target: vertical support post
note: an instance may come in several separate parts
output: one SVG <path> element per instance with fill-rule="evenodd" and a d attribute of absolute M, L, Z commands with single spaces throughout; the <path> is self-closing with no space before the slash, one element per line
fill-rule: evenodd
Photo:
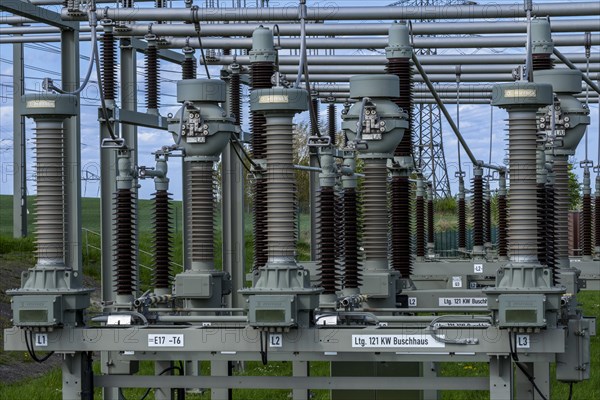
<path fill-rule="evenodd" d="M 497 400 L 512 400 L 513 377 L 512 362 L 508 356 L 491 356 L 489 362 L 489 378 L 490 398 Z"/>
<path fill-rule="evenodd" d="M 15 43 L 13 46 L 13 235 L 15 238 L 26 237 L 28 233 L 27 202 L 26 158 L 26 147 L 25 120 L 21 113 L 21 97 L 24 93 L 24 52 L 22 43 Z"/>
<path fill-rule="evenodd" d="M 172 375 L 172 371 L 164 372 L 171 368 L 173 364 L 171 361 L 155 361 L 155 375 Z M 174 397 L 172 396 L 173 392 L 170 388 L 156 388 L 154 392 L 154 400 L 170 400 Z"/>
<path fill-rule="evenodd" d="M 62 364 L 62 396 L 63 400 L 76 400 L 93 398 L 93 381 L 91 359 L 84 353 L 79 352 L 72 354 L 65 354 Z"/>
<path fill-rule="evenodd" d="M 294 377 L 309 377 L 309 362 L 305 361 L 293 361 L 292 364 L 293 371 L 292 373 Z M 309 395 L 309 390 L 305 389 L 293 389 L 292 394 L 292 400 L 308 400 L 310 396 Z"/>
<path fill-rule="evenodd" d="M 534 399 L 534 394 L 535 390 L 532 384 L 527 377 L 519 368 L 515 368 L 515 399 Z M 529 375 L 534 376 L 534 372 L 533 363 L 525 362 L 520 363 L 529 374 Z M 537 378 L 536 381 L 537 384 Z"/>
<path fill-rule="evenodd" d="M 77 114 L 64 122 L 65 146 L 64 162 L 65 180 L 65 241 L 65 265 L 74 271 L 81 272 L 82 267 L 81 230 L 81 174 L 80 107 L 79 100 L 76 109 Z M 74 91 L 80 86 L 79 69 L 79 31 L 61 30 L 61 62 L 62 88 L 67 91 Z M 78 273 L 77 277 L 81 286 L 83 274 Z"/>
<path fill-rule="evenodd" d="M 229 376 L 229 361 L 211 361 L 211 376 Z M 216 400 L 231 400 L 231 391 L 228 389 L 223 389 L 221 388 L 217 389 L 213 388 L 211 391 L 211 399 Z"/>

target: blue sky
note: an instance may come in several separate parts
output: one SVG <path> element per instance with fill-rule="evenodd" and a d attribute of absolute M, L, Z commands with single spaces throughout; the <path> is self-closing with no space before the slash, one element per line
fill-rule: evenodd
<path fill-rule="evenodd" d="M 460 110 L 460 124 L 462 133 L 478 159 L 488 162 L 490 143 L 490 128 L 492 132 L 492 163 L 502 164 L 505 158 L 505 111 L 494 109 L 493 127 L 490 127 L 490 105 L 461 105 Z M 0 194 L 12 194 L 12 47 L 5 44 L 0 46 L 0 162 L 1 169 Z M 95 174 L 99 174 L 99 146 L 97 116 L 98 92 L 94 74 L 90 84 L 82 94 L 82 167 Z M 59 43 L 44 44 L 28 44 L 25 49 L 26 85 L 27 92 L 40 90 L 43 77 L 52 77 L 56 84 L 60 84 L 60 64 Z M 173 144 L 169 133 L 139 127 L 139 165 L 153 166 L 154 162 L 150 153 L 164 145 Z M 175 81 L 180 78 L 180 70 L 178 66 L 163 61 L 161 65 L 162 90 L 161 109 L 162 116 L 176 111 L 178 107 L 175 98 Z M 457 192 L 454 172 L 457 168 L 457 141 L 446 122 L 442 119 L 446 160 L 453 193 Z M 590 105 L 592 122 L 589 128 L 589 155 L 596 163 L 598 151 L 599 119 L 598 104 Z M 170 165 L 171 191 L 176 199 L 181 199 L 181 174 L 180 161 L 176 158 Z M 138 91 L 139 110 L 143 111 L 144 97 L 143 54 L 138 54 Z M 89 197 L 98 196 L 98 182 L 82 182 L 82 195 Z M 33 160 L 32 122 L 28 120 L 28 168 L 31 172 Z M 90 49 L 88 43 L 81 42 L 81 73 L 87 68 Z M 152 181 L 142 181 L 141 198 L 147 198 L 154 190 Z M 363 6 L 366 2 L 357 0 L 326 2 L 343 6 Z M 584 159 L 584 141 L 582 141 L 574 158 L 578 162 Z M 290 6 L 298 3 L 292 1 L 280 2 L 271 1 L 270 6 Z M 560 48 L 565 53 L 583 52 L 583 48 Z M 469 176 L 471 167 L 462 153 L 463 167 Z M 521 49 L 508 49 L 505 53 L 522 53 Z M 218 67 L 211 67 L 211 75 L 218 76 Z M 35 192 L 34 183 L 29 181 L 29 193 Z M 371 5 L 384 5 L 390 2 L 372 1 Z M 450 112 L 454 115 L 457 106 L 449 105 Z M 298 116 L 298 120 L 308 119 L 306 113 Z M 496 1 L 495 3 L 507 3 L 514 4 L 518 2 Z M 226 6 L 232 3 L 228 0 L 220 2 Z M 308 1 L 309 5 L 325 2 Z M 490 50 L 481 49 L 478 53 L 484 53 Z M 204 71 L 199 68 L 199 78 Z M 597 53 L 599 49 L 595 47 L 592 51 Z M 339 50 L 336 54 L 345 54 Z M 326 109 L 322 108 L 323 117 Z M 493 2 L 479 2 L 489 4 Z"/>

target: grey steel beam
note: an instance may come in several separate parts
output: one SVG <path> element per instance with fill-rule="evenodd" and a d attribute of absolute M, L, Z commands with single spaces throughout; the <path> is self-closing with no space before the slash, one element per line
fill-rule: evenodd
<path fill-rule="evenodd" d="M 450 390 L 488 390 L 488 377 L 440 377 L 433 379 L 429 377 L 384 377 L 368 377 L 368 379 L 361 379 L 357 377 L 333 377 L 271 376 L 166 376 L 109 376 L 95 375 L 93 385 L 103 387 L 132 387 L 147 388 L 152 387 L 195 388 L 199 386 L 215 388 L 278 389 L 323 389 L 328 390 L 333 388 L 351 390 L 418 390 L 427 389 Z"/>
<path fill-rule="evenodd" d="M 163 60 L 179 64 L 183 62 L 185 58 L 184 54 L 176 52 L 171 50 L 163 49 L 159 49 L 158 53 L 158 57 Z M 138 51 L 144 52 L 147 48 L 147 42 L 135 38 L 131 40 L 131 45 Z"/>
<path fill-rule="evenodd" d="M 26 156 L 26 141 L 25 118 L 21 113 L 21 97 L 24 93 L 25 86 L 24 79 L 24 50 L 22 44 L 13 44 L 13 237 L 27 237 L 28 231 L 27 199 Z"/>
<path fill-rule="evenodd" d="M 134 111 L 134 109 L 128 109 L 123 108 L 119 109 L 115 109 L 114 119 L 122 124 L 146 127 L 148 128 L 166 130 L 167 128 L 167 118 L 159 115 L 150 114 L 142 112 Z M 133 70 L 135 71 L 135 66 Z"/>
<path fill-rule="evenodd" d="M 344 20 L 388 20 L 408 19 L 431 20 L 437 19 L 514 18 L 526 17 L 526 13 L 522 6 L 511 4 L 482 4 L 431 6 L 404 6 L 390 7 L 382 6 L 360 7 L 340 7 L 334 3 L 327 3 L 320 7 L 307 7 L 306 12 L 306 20 L 311 21 Z M 137 8 L 133 9 L 123 8 L 110 8 L 97 12 L 99 20 L 105 17 L 115 21 L 182 21 L 186 22 L 205 21 L 295 21 L 299 20 L 299 12 L 296 6 L 281 8 L 276 7 L 260 8 L 201 8 L 196 11 L 184 8 L 154 9 Z M 600 5 L 596 2 L 570 2 L 568 3 L 538 3 L 533 5 L 532 15 L 547 16 L 577 16 L 600 15 Z M 66 20 L 81 19 L 81 15 L 69 14 L 67 10 L 63 8 L 62 15 Z"/>
<path fill-rule="evenodd" d="M 76 109 L 77 114 L 64 122 L 65 149 L 64 159 L 65 177 L 64 189 L 65 197 L 65 260 L 68 267 L 77 272 L 76 276 L 79 286 L 83 285 L 82 256 L 81 205 L 81 145 L 80 100 Z M 61 80 L 63 89 L 67 91 L 75 91 L 80 85 L 80 73 L 79 30 L 63 30 L 61 34 Z"/>
<path fill-rule="evenodd" d="M 34 20 L 40 22 L 63 29 L 78 30 L 79 28 L 79 23 L 72 21 L 66 21 L 62 19 L 60 14 L 48 9 L 37 6 L 25 1 L 17 0 L 3 0 L 0 3 L 0 11 L 5 11 L 23 17 L 29 18 Z"/>

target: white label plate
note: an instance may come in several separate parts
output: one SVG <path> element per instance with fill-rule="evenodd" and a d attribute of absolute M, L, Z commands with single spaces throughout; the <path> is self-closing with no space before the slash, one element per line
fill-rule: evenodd
<path fill-rule="evenodd" d="M 453 276 L 452 279 L 452 287 L 455 288 L 462 288 L 463 284 L 462 283 L 462 277 L 460 276 Z"/>
<path fill-rule="evenodd" d="M 411 307 L 417 307 L 417 297 L 409 297 L 408 300 L 408 306 Z"/>
<path fill-rule="evenodd" d="M 440 307 L 487 307 L 487 297 L 462 297 L 450 298 L 444 297 L 438 299 Z"/>
<path fill-rule="evenodd" d="M 148 347 L 184 347 L 184 334 L 148 334 Z"/>
<path fill-rule="evenodd" d="M 377 334 L 371 335 L 352 335 L 352 347 L 355 348 L 444 348 L 446 344 L 437 341 L 430 335 L 419 334 L 409 335 Z M 442 335 L 437 335 L 441 338 L 445 337 Z"/>
<path fill-rule="evenodd" d="M 48 335 L 45 333 L 36 333 L 35 336 L 34 341 L 34 345 L 37 347 L 47 347 L 48 345 Z"/>
<path fill-rule="evenodd" d="M 283 334 L 270 334 L 269 337 L 269 347 L 282 347 L 283 340 L 282 335 Z"/>
<path fill-rule="evenodd" d="M 484 270 L 484 265 L 480 263 L 476 263 L 478 264 L 474 264 L 474 273 L 477 274 L 482 274 Z"/>
<path fill-rule="evenodd" d="M 516 335 L 516 348 L 530 348 L 530 335 Z"/>

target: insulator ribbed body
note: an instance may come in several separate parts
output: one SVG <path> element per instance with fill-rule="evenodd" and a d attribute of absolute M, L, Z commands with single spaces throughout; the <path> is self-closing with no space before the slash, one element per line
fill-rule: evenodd
<path fill-rule="evenodd" d="M 333 103 L 329 103 L 327 109 L 328 127 L 327 125 L 328 131 L 328 135 L 330 139 L 332 146 L 336 146 L 336 135 L 337 131 L 336 126 L 336 105 Z"/>
<path fill-rule="evenodd" d="M 555 178 L 554 189 L 554 196 L 555 250 L 556 267 L 560 269 L 569 267 L 569 253 L 568 240 L 569 236 L 568 227 L 568 214 L 570 197 L 568 169 L 568 157 L 562 156 L 555 156 L 554 163 L 554 174 Z"/>
<path fill-rule="evenodd" d="M 312 109 L 314 113 L 316 126 L 313 126 L 312 120 L 311 118 L 310 130 L 311 134 L 316 135 L 318 135 L 320 131 L 320 112 L 319 114 L 320 107 L 320 103 L 318 98 L 311 98 L 310 105 L 309 105 Z"/>
<path fill-rule="evenodd" d="M 556 258 L 555 245 L 555 225 L 554 220 L 555 216 L 554 203 L 555 199 L 554 190 L 554 185 L 546 185 L 546 191 L 545 195 L 546 199 L 546 216 L 547 220 L 546 227 L 546 265 L 554 271 L 557 268 L 558 262 Z M 554 283 L 557 283 L 556 275 L 554 275 Z"/>
<path fill-rule="evenodd" d="M 359 240 L 359 222 L 358 213 L 360 208 L 359 199 L 355 188 L 345 188 L 343 192 L 342 203 L 342 217 L 343 225 L 341 245 L 341 255 L 340 257 L 343 262 L 343 276 L 344 288 L 358 288 L 361 282 L 361 272 L 359 266 L 360 261 Z"/>
<path fill-rule="evenodd" d="M 484 203 L 484 242 L 487 242 L 491 243 L 492 239 L 492 211 L 491 200 L 489 196 L 485 196 Z"/>
<path fill-rule="evenodd" d="M 412 139 L 412 107 L 413 103 L 412 94 L 412 72 L 410 59 L 406 58 L 393 58 L 387 60 L 386 73 L 398 76 L 400 80 L 400 97 L 391 99 L 394 103 L 408 113 L 409 127 L 405 130 L 404 135 L 402 140 L 395 150 L 395 156 L 410 156 L 413 154 Z"/>
<path fill-rule="evenodd" d="M 235 73 L 230 76 L 230 111 L 234 116 L 236 125 L 241 125 L 241 113 L 242 115 L 241 106 L 241 89 L 240 74 Z"/>
<path fill-rule="evenodd" d="M 210 264 L 214 262 L 214 217 L 215 213 L 214 192 L 215 191 L 213 162 L 209 161 L 195 161 L 189 162 L 189 166 L 186 178 L 187 193 L 186 204 L 188 208 L 187 219 L 187 230 L 186 235 L 190 261 Z"/>
<path fill-rule="evenodd" d="M 473 192 L 472 202 L 473 220 L 473 246 L 484 246 L 484 210 L 483 187 L 483 177 L 480 175 L 475 175 L 472 182 Z"/>
<path fill-rule="evenodd" d="M 317 257 L 320 282 L 323 289 L 323 294 L 335 294 L 339 289 L 340 277 L 337 270 L 336 259 L 336 230 L 335 195 L 333 187 L 322 187 L 318 194 L 318 218 L 317 239 L 319 244 Z"/>
<path fill-rule="evenodd" d="M 465 199 L 459 198 L 457 203 L 458 207 L 458 248 L 466 249 L 466 204 Z"/>
<path fill-rule="evenodd" d="M 582 218 L 583 220 L 581 226 L 581 239 L 582 243 L 580 247 L 584 256 L 589 256 L 593 255 L 593 248 L 592 225 L 592 200 L 590 194 L 584 194 L 582 198 Z"/>
<path fill-rule="evenodd" d="M 171 283 L 172 241 L 172 228 L 171 215 L 170 194 L 165 190 L 159 190 L 153 194 L 154 198 L 153 232 L 154 248 L 154 287 L 160 289 L 165 289 L 169 288 Z"/>
<path fill-rule="evenodd" d="M 36 198 L 36 216 L 35 220 L 36 230 L 36 253 L 38 260 L 43 259 L 64 260 L 64 240 L 65 236 L 64 215 L 65 210 L 64 187 L 65 183 L 64 162 L 64 133 L 62 120 L 46 121 L 36 120 L 35 136 L 36 180 L 37 193 Z"/>
<path fill-rule="evenodd" d="M 426 237 L 425 222 L 426 218 L 425 211 L 425 199 L 421 196 L 417 196 L 415 202 L 416 224 L 416 255 L 419 257 L 424 257 L 426 249 Z"/>
<path fill-rule="evenodd" d="M 510 205 L 508 231 L 509 252 L 511 260 L 517 262 L 537 262 L 537 222 L 536 163 L 537 141 L 536 110 L 510 110 L 508 114 L 509 156 L 510 184 L 509 201 Z"/>
<path fill-rule="evenodd" d="M 112 31 L 106 31 L 102 36 L 101 58 L 102 60 L 102 86 L 104 94 L 104 98 L 107 100 L 115 100 L 117 91 L 116 82 L 116 54 L 115 37 Z"/>
<path fill-rule="evenodd" d="M 146 72 L 146 105 L 148 109 L 158 109 L 160 101 L 159 96 L 159 65 L 160 61 L 158 58 L 158 48 L 154 45 L 149 45 L 146 50 L 145 56 Z"/>
<path fill-rule="evenodd" d="M 546 189 L 545 184 L 539 183 L 537 185 L 537 200 L 538 208 L 537 206 L 538 218 L 538 261 L 543 265 L 547 265 L 548 261 L 546 248 L 547 244 L 547 233 L 548 217 L 546 211 Z"/>
<path fill-rule="evenodd" d="M 115 205 L 114 210 L 114 226 L 113 245 L 115 250 L 114 254 L 115 278 L 115 286 L 117 294 L 122 295 L 134 295 L 136 290 L 136 257 L 135 234 L 136 229 L 135 224 L 135 196 L 131 189 L 118 189 L 114 196 Z"/>
<path fill-rule="evenodd" d="M 390 219 L 391 227 L 391 262 L 392 268 L 400 272 L 402 277 L 408 277 L 412 272 L 411 236 L 410 199 L 410 182 L 408 176 L 394 176 L 391 181 L 391 215 Z"/>
<path fill-rule="evenodd" d="M 499 195 L 498 198 L 498 256 L 503 257 L 507 257 L 508 253 L 507 230 L 507 201 L 505 195 Z"/>
<path fill-rule="evenodd" d="M 258 178 L 254 180 L 253 189 L 254 193 L 253 204 L 254 262 L 253 269 L 263 267 L 266 263 L 268 258 L 267 247 L 267 209 L 266 204 L 267 198 L 265 178 Z M 252 154 L 254 159 L 266 159 L 266 118 L 262 113 L 256 112 L 250 112 L 250 121 L 252 134 L 251 139 Z M 274 72 L 274 64 L 269 62 L 258 62 L 252 64 L 250 73 L 252 89 L 272 88 L 271 77 Z"/>
<path fill-rule="evenodd" d="M 196 79 L 197 74 L 196 73 L 197 67 L 197 63 L 196 58 L 192 56 L 193 57 L 186 57 L 182 63 L 182 80 Z"/>
<path fill-rule="evenodd" d="M 533 54 L 532 57 L 532 67 L 533 71 L 552 69 L 553 69 L 554 65 L 550 54 Z"/>
<path fill-rule="evenodd" d="M 432 199 L 427 200 L 427 242 L 430 243 L 434 243 L 435 239 L 435 230 L 434 217 L 435 219 L 434 203 Z"/>
<path fill-rule="evenodd" d="M 362 184 L 363 220 L 363 245 L 365 257 L 365 261 L 376 260 L 387 260 L 388 254 L 388 209 L 387 186 L 387 168 L 385 159 L 364 159 L 364 178 Z"/>
<path fill-rule="evenodd" d="M 594 206 L 594 217 L 595 237 L 595 247 L 600 247 L 600 195 L 596 195 L 595 197 Z"/>
<path fill-rule="evenodd" d="M 295 176 L 293 164 L 293 153 L 292 116 L 268 116 L 266 128 L 266 156 L 267 170 L 266 174 L 267 188 L 267 239 L 269 260 L 288 259 L 295 257 L 296 253 L 296 191 Z"/>

